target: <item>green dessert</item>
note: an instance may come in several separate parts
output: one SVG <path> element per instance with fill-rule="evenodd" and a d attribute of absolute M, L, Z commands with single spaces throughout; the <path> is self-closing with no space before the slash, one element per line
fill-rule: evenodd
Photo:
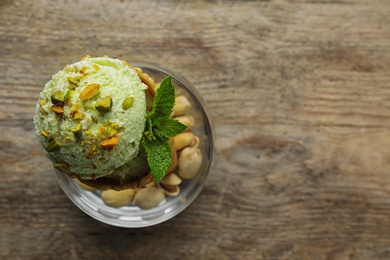
<path fill-rule="evenodd" d="M 148 152 L 142 144 L 143 137 L 145 140 L 145 122 L 151 122 L 147 115 L 153 109 L 147 100 L 153 100 L 156 93 L 156 89 L 152 80 L 138 68 L 134 68 L 123 61 L 106 57 L 95 58 L 87 57 L 80 61 L 67 66 L 52 77 L 41 92 L 35 113 L 34 121 L 37 134 L 43 146 L 44 152 L 53 163 L 55 168 L 89 185 L 102 189 L 119 189 L 124 188 L 132 182 L 140 179 L 149 173 Z M 155 139 L 150 139 L 150 132 L 147 131 L 149 141 L 143 142 L 151 147 L 149 143 L 155 143 Z"/>

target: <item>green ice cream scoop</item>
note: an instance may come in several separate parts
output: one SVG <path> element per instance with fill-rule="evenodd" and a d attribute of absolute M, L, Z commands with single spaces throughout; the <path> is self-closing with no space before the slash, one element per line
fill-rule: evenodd
<path fill-rule="evenodd" d="M 36 132 L 44 148 L 44 151 L 57 169 L 75 175 L 80 179 L 89 180 L 123 173 L 125 168 L 145 168 L 143 155 L 139 156 L 141 138 L 145 127 L 146 104 L 145 91 L 147 87 L 141 80 L 136 71 L 130 68 L 120 60 L 108 58 L 86 58 L 78 62 L 67 66 L 56 74 L 52 78 L 44 87 L 37 104 L 34 119 Z M 139 165 L 131 165 L 132 160 Z"/>

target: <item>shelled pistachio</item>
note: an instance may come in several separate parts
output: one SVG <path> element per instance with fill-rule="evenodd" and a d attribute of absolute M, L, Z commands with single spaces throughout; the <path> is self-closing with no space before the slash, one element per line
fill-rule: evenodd
<path fill-rule="evenodd" d="M 194 142 L 196 141 L 193 133 L 191 132 L 184 132 L 179 134 L 174 137 L 176 148 L 178 151 L 188 146 L 191 146 L 196 143 Z"/>
<path fill-rule="evenodd" d="M 195 176 L 198 171 L 200 168 L 202 161 L 202 156 L 201 152 L 199 148 L 191 147 L 185 147 L 181 152 L 178 162 L 178 174 L 181 178 L 185 179 L 189 179 Z"/>
<path fill-rule="evenodd" d="M 160 184 L 160 188 L 162 188 L 164 192 L 167 196 L 176 196 L 180 193 L 180 189 L 179 185 L 181 184 L 182 180 L 174 173 L 169 173 L 161 180 Z"/>
<path fill-rule="evenodd" d="M 192 107 L 191 103 L 189 102 L 188 98 L 183 95 L 179 95 L 181 96 L 176 96 L 175 100 L 175 104 L 173 108 L 173 116 L 180 116 L 184 115 L 190 111 Z"/>
<path fill-rule="evenodd" d="M 114 207 L 121 207 L 130 205 L 132 202 L 135 192 L 133 189 L 127 189 L 119 191 L 113 190 L 108 190 L 102 191 L 101 196 L 104 203 L 109 206 Z"/>
<path fill-rule="evenodd" d="M 133 105 L 135 98 L 133 97 L 129 97 L 127 98 L 123 101 L 122 106 L 123 110 L 127 110 L 128 109 Z"/>
<path fill-rule="evenodd" d="M 84 101 L 90 99 L 96 95 L 98 94 L 100 86 L 99 84 L 94 84 L 96 83 L 88 85 L 81 93 L 80 92 L 79 98 Z"/>
<path fill-rule="evenodd" d="M 96 110 L 98 110 L 101 114 L 105 114 L 109 112 L 111 110 L 112 106 L 112 98 L 109 96 L 107 96 L 97 101 L 95 105 Z"/>
<path fill-rule="evenodd" d="M 51 96 L 51 102 L 54 104 L 52 105 L 62 104 L 60 103 L 64 102 L 65 98 L 65 93 L 61 91 L 55 91 Z"/>
<path fill-rule="evenodd" d="M 157 187 L 146 187 L 136 192 L 134 199 L 135 205 L 144 210 L 153 208 L 159 205 L 164 199 L 165 198 L 163 190 Z"/>

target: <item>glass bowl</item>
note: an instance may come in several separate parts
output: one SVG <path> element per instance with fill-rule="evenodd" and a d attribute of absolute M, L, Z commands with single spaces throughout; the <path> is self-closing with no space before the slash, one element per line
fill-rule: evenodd
<path fill-rule="evenodd" d="M 101 191 L 88 191 L 83 189 L 71 178 L 67 175 L 55 169 L 56 176 L 60 186 L 73 203 L 89 216 L 101 222 L 114 226 L 130 228 L 137 228 L 155 225 L 168 220 L 177 215 L 190 205 L 199 194 L 203 188 L 210 170 L 213 153 L 213 139 L 211 125 L 203 102 L 195 87 L 181 76 L 158 65 L 149 63 L 134 62 L 132 65 L 140 68 L 157 82 L 159 82 L 168 75 L 172 75 L 172 82 L 176 90 L 176 94 L 185 95 L 192 104 L 192 109 L 188 114 L 193 116 L 196 122 L 192 132 L 200 138 L 200 143 L 199 147 L 202 155 L 202 164 L 195 177 L 188 180 L 184 180 L 180 185 L 180 194 L 174 197 L 166 196 L 164 200 L 156 207 L 148 210 L 143 210 L 134 205 L 115 208 L 108 206 L 101 200 Z"/>

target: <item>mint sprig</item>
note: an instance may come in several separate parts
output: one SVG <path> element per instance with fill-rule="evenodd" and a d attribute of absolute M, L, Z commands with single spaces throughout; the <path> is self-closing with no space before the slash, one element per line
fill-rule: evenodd
<path fill-rule="evenodd" d="M 159 184 L 161 180 L 165 175 L 172 161 L 171 150 L 169 138 L 178 134 L 185 130 L 187 126 L 170 117 L 175 101 L 175 90 L 172 84 L 172 77 L 168 75 L 161 83 L 154 98 L 152 109 L 146 116 L 145 130 L 141 140 L 142 144 L 146 150 L 148 163 L 152 174 L 157 184 Z"/>

